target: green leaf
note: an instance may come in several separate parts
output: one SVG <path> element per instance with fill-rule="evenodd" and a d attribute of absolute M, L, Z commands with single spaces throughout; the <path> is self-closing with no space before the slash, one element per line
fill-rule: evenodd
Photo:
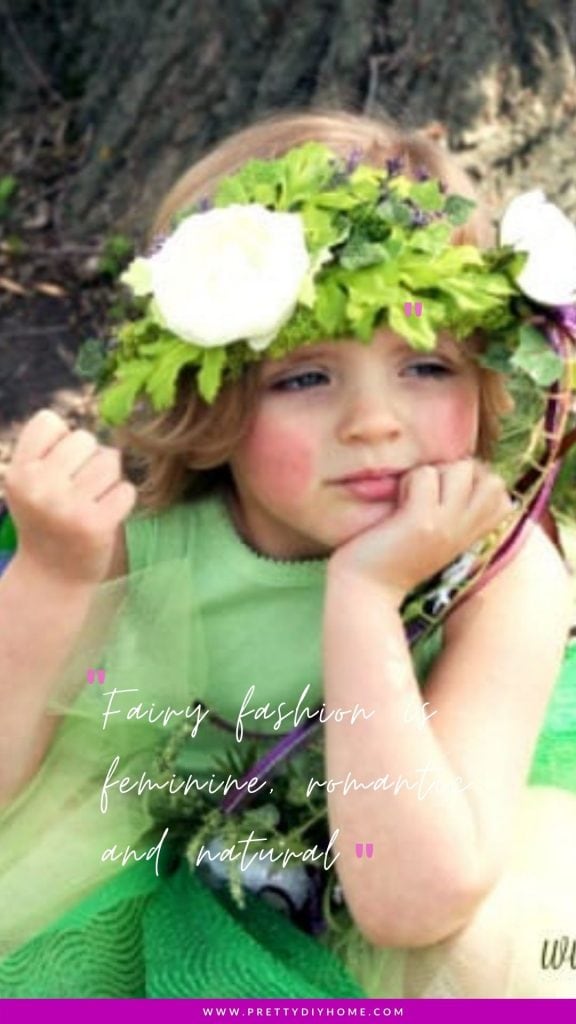
<path fill-rule="evenodd" d="M 117 277 L 132 255 L 134 250 L 134 246 L 131 240 L 125 236 L 120 234 L 116 234 L 111 236 L 105 240 L 103 251 L 99 260 L 99 265 L 100 271 L 113 277 Z"/>
<path fill-rule="evenodd" d="M 126 420 L 131 412 L 138 394 L 141 390 L 149 373 L 149 363 L 142 360 L 135 360 L 121 364 L 117 372 L 117 379 L 102 393 L 99 403 L 99 411 L 102 418 L 111 425 L 116 425 Z"/>
<path fill-rule="evenodd" d="M 441 222 L 436 222 L 418 229 L 413 235 L 410 240 L 410 249 L 422 252 L 432 256 L 442 252 L 448 242 L 451 232 L 450 226 Z"/>
<path fill-rule="evenodd" d="M 439 274 L 458 274 L 462 273 L 464 267 L 483 267 L 483 258 L 482 254 L 476 247 L 469 245 L 460 245 L 447 248 L 438 258 L 435 263 L 435 268 Z"/>
<path fill-rule="evenodd" d="M 369 341 L 372 337 L 378 313 L 378 309 L 367 307 L 356 307 L 348 305 L 347 310 L 347 315 L 353 331 L 355 335 L 365 341 Z"/>
<path fill-rule="evenodd" d="M 327 336 L 334 335 L 339 331 L 346 315 L 346 294 L 333 279 L 328 278 L 318 283 L 315 316 L 321 328 L 325 331 Z"/>
<path fill-rule="evenodd" d="M 224 346 L 218 346 L 204 351 L 204 356 L 198 376 L 198 388 L 200 393 L 208 403 L 212 402 L 219 389 L 222 373 L 226 359 L 226 351 Z"/>
<path fill-rule="evenodd" d="M 81 346 L 78 351 L 74 367 L 75 372 L 80 376 L 89 379 L 94 380 L 98 379 L 103 371 L 107 361 L 107 355 L 106 348 L 103 342 L 97 339 L 88 339 Z"/>
<path fill-rule="evenodd" d="M 475 209 L 477 203 L 464 197 L 457 195 L 451 195 L 447 197 L 444 208 L 444 212 L 450 223 L 457 227 L 467 222 L 473 209 Z"/>
<path fill-rule="evenodd" d="M 327 147 L 318 143 L 310 142 L 290 150 L 280 162 L 281 176 L 281 195 L 278 208 L 288 210 L 309 199 L 313 195 L 324 190 L 334 176 L 333 155 Z"/>
<path fill-rule="evenodd" d="M 330 248 L 346 240 L 350 231 L 350 225 L 329 211 L 320 209 L 313 205 L 308 203 L 301 209 L 300 213 L 304 226 L 307 247 L 311 253 Z"/>
<path fill-rule="evenodd" d="M 517 278 L 525 266 L 528 259 L 528 253 L 515 251 L 510 245 L 497 250 L 492 249 L 484 251 L 484 258 L 488 268 L 492 271 L 495 271 L 507 276 L 511 281 L 516 282 Z"/>
<path fill-rule="evenodd" d="M 161 342 L 163 347 L 169 341 L 173 340 L 175 336 L 159 327 L 160 326 L 146 314 L 136 321 L 127 321 L 117 327 L 116 333 L 123 359 L 134 358 L 141 355 L 145 346 L 152 343 Z"/>
<path fill-rule="evenodd" d="M 421 317 L 407 316 L 402 305 L 393 305 L 387 311 L 388 321 L 391 329 L 414 345 L 415 348 L 428 351 L 433 349 L 436 344 L 436 333 L 429 321 L 424 308 Z"/>
<path fill-rule="evenodd" d="M 166 351 L 167 343 L 171 343 L 175 340 L 175 336 L 171 335 L 168 336 L 164 335 L 163 337 L 149 342 L 144 341 L 138 345 L 138 355 L 152 359 L 162 355 Z"/>
<path fill-rule="evenodd" d="M 381 191 L 383 174 L 373 168 L 361 164 L 355 168 L 350 176 L 349 181 L 349 186 L 357 197 L 364 204 L 369 204 L 372 206 L 376 201 Z"/>
<path fill-rule="evenodd" d="M 476 356 L 479 363 L 485 367 L 501 373 L 510 374 L 511 362 L 513 353 L 503 345 L 501 341 L 497 341 L 489 344 L 485 350 Z"/>
<path fill-rule="evenodd" d="M 444 207 L 444 195 L 440 192 L 439 184 L 436 180 L 432 179 L 422 182 L 417 182 L 413 184 L 410 192 L 410 198 L 425 212 L 438 212 Z"/>
<path fill-rule="evenodd" d="M 449 243 L 450 235 L 452 232 L 450 225 L 439 220 L 432 224 L 428 224 L 424 227 L 420 227 L 412 235 L 410 239 L 410 250 L 416 254 L 423 253 L 430 259 L 434 259 L 434 257 L 441 254 Z"/>
<path fill-rule="evenodd" d="M 217 187 L 214 202 L 215 206 L 220 207 L 236 204 L 246 204 L 257 203 L 267 206 L 277 206 L 281 183 L 281 176 L 278 166 L 267 161 L 257 160 L 251 160 L 237 174 L 223 180 Z"/>
<path fill-rule="evenodd" d="M 121 282 L 128 286 L 136 297 L 144 296 L 152 293 L 153 289 L 152 284 L 152 277 L 148 260 L 141 257 L 139 257 L 132 261 L 124 273 L 120 277 Z"/>
<path fill-rule="evenodd" d="M 390 253 L 388 247 L 383 243 L 375 243 L 357 238 L 351 238 L 343 248 L 340 254 L 340 265 L 346 269 L 354 270 L 359 268 L 372 266 L 390 260 Z"/>
<path fill-rule="evenodd" d="M 487 296 L 482 295 L 480 289 L 483 284 L 474 277 L 468 279 L 464 277 L 454 277 L 445 279 L 441 281 L 441 291 L 450 296 L 458 310 L 464 313 L 469 312 L 479 312 L 485 305 L 491 301 Z"/>
<path fill-rule="evenodd" d="M 366 306 L 373 306 L 378 309 L 390 303 L 395 303 L 399 297 L 398 281 L 399 269 L 398 264 L 394 263 L 386 264 L 381 263 L 375 266 L 364 268 L 334 275 L 348 291 L 351 301 Z"/>
<path fill-rule="evenodd" d="M 146 382 L 146 391 L 150 396 L 156 412 L 169 407 L 174 402 L 177 379 L 180 371 L 185 365 L 198 362 L 201 350 L 196 346 L 177 339 L 166 347 L 166 350 L 159 360 L 152 364 L 153 368 Z"/>
<path fill-rule="evenodd" d="M 349 211 L 356 208 L 362 204 L 362 199 L 352 193 L 343 191 L 327 191 L 319 195 L 315 200 L 315 205 L 319 208 L 338 211 Z"/>
<path fill-rule="evenodd" d="M 547 386 L 560 379 L 563 373 L 564 361 L 553 351 L 542 333 L 531 325 L 522 325 L 518 332 L 520 342 L 511 360 L 511 364 L 517 368 L 524 370 L 538 385 Z"/>
<path fill-rule="evenodd" d="M 409 207 L 398 199 L 392 194 L 378 205 L 377 212 L 381 219 L 391 225 L 395 225 L 406 228 L 410 226 L 412 221 L 412 214 Z"/>

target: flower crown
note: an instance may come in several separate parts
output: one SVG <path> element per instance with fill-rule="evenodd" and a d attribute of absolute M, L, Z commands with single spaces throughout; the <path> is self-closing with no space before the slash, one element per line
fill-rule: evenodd
<path fill-rule="evenodd" d="M 119 327 L 116 338 L 103 347 L 92 341 L 83 346 L 77 364 L 78 372 L 98 382 L 101 418 L 112 426 L 126 421 L 138 401 L 146 396 L 157 413 L 174 405 L 178 376 L 186 366 L 196 370 L 196 389 L 207 403 L 212 403 L 226 379 L 236 379 L 247 365 L 264 357 L 278 359 L 298 347 L 318 340 L 355 338 L 368 344 L 377 328 L 387 326 L 419 350 L 433 350 L 439 331 L 450 331 L 459 341 L 481 329 L 491 340 L 479 359 L 501 373 L 522 371 L 544 389 L 562 376 L 564 363 L 547 338 L 545 327 L 559 321 L 573 340 L 576 336 L 576 228 L 538 189 L 516 197 L 506 209 L 500 227 L 499 246 L 484 250 L 470 244 L 454 245 L 449 240 L 455 228 L 466 223 L 476 203 L 458 195 L 448 195 L 444 184 L 421 171 L 416 181 L 403 175 L 401 160 L 388 161 L 384 170 L 362 164 L 356 153 L 345 162 L 322 144 L 310 142 L 292 149 L 278 159 L 249 161 L 236 173 L 219 181 L 211 206 L 205 201 L 179 215 L 170 235 L 158 240 L 151 255 L 135 258 L 121 279 L 133 292 L 137 316 Z M 405 315 L 406 304 L 418 301 L 417 317 Z"/>

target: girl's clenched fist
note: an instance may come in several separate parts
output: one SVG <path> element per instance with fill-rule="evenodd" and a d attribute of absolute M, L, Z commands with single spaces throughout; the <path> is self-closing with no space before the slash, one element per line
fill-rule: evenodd
<path fill-rule="evenodd" d="M 83 429 L 70 429 L 63 419 L 51 410 L 43 409 L 33 416 L 23 428 L 5 477 L 6 498 L 18 532 L 18 556 L 45 573 L 62 578 L 86 582 L 99 582 L 106 576 L 119 527 L 134 507 L 137 492 L 134 485 L 122 477 L 120 452 L 114 448 L 100 445 L 94 435 Z"/>

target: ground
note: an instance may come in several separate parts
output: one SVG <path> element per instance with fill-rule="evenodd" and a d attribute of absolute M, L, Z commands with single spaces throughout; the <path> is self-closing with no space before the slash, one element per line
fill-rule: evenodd
<path fill-rule="evenodd" d="M 58 202 L 78 155 L 62 142 L 57 115 L 44 110 L 19 118 L 18 124 L 0 134 L 1 167 L 0 172 L 0 494 L 3 472 L 22 426 L 36 411 L 48 405 L 74 426 L 95 427 L 95 404 L 92 397 L 92 387 L 73 372 L 76 353 L 83 340 L 105 333 L 108 312 L 118 292 L 111 275 L 102 269 L 102 258 L 109 248 L 109 236 L 90 237 L 81 243 L 68 237 L 58 222 Z M 15 190 L 2 202 L 1 185 L 9 175 L 18 183 Z"/>

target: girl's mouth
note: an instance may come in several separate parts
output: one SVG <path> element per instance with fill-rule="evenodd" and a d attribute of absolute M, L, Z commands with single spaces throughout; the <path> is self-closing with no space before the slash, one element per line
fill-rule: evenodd
<path fill-rule="evenodd" d="M 362 500 L 372 502 L 393 500 L 397 498 L 400 479 L 399 475 L 391 475 L 378 478 L 351 479 L 351 480 L 342 481 L 340 485 L 348 490 L 350 494 Z"/>

